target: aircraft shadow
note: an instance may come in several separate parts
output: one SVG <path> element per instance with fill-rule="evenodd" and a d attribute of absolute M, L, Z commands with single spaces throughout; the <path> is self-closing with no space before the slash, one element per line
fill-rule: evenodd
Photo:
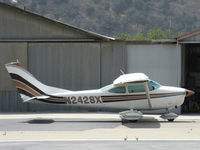
<path fill-rule="evenodd" d="M 130 128 L 160 128 L 160 122 L 156 119 L 152 117 L 143 117 L 143 118 L 137 121 L 137 122 L 124 121 L 123 120 L 122 125 L 127 127 Z"/>
<path fill-rule="evenodd" d="M 81 118 L 55 119 L 45 119 L 41 118 L 33 119 L 22 122 L 20 123 L 26 123 L 31 125 L 32 126 L 27 126 L 24 128 L 30 128 L 32 129 L 36 124 L 38 129 L 39 128 L 41 130 L 54 130 L 63 131 L 67 130 L 72 131 L 79 131 L 103 128 L 104 129 L 115 128 L 120 126 L 124 126 L 128 128 L 139 129 L 145 129 L 160 128 L 163 123 L 171 124 L 171 123 L 175 124 L 182 123 L 194 123 L 194 121 L 175 120 L 174 122 L 162 121 L 157 119 L 150 116 L 146 116 L 136 122 L 125 121 L 120 119 L 112 118 L 87 118 L 89 119 L 83 118 L 85 119 Z M 45 126 L 42 125 L 47 125 Z"/>
<path fill-rule="evenodd" d="M 50 124 L 56 122 L 52 119 L 31 119 L 33 120 L 29 120 L 22 123 L 36 124 Z"/>
<path fill-rule="evenodd" d="M 160 128 L 160 122 L 156 119 L 152 117 L 145 117 L 136 122 L 125 121 L 120 119 L 104 119 L 100 118 L 96 119 L 92 118 L 93 119 L 87 118 L 89 119 L 77 118 L 65 119 L 44 119 L 38 118 L 40 119 L 34 119 L 23 122 L 23 123 L 34 124 L 52 124 L 53 126 L 54 122 L 56 124 L 65 123 L 65 126 L 69 126 L 73 125 L 74 129 L 75 130 L 79 130 L 79 129 L 75 127 L 78 126 L 82 125 L 82 129 L 80 130 L 84 130 L 83 126 L 88 126 L 84 129 L 87 130 L 90 126 L 90 129 L 103 128 L 114 128 L 120 126 L 125 126 L 129 128 Z M 72 127 L 71 129 L 73 129 Z"/>

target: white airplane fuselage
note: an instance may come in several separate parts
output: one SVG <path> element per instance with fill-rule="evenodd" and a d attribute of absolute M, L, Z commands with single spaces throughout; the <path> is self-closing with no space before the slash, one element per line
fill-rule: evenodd
<path fill-rule="evenodd" d="M 98 89 L 96 90 L 72 91 L 68 92 L 66 92 L 53 94 L 51 95 L 56 97 L 54 98 L 50 98 L 53 100 L 33 100 L 30 102 L 39 103 L 53 103 L 58 102 L 55 104 L 69 105 L 85 107 L 84 106 L 88 107 L 103 108 L 129 109 L 142 110 L 148 110 L 150 109 L 148 103 L 145 92 L 129 93 L 111 93 L 106 90 Z M 162 86 L 156 90 L 150 91 L 150 95 L 152 106 L 151 110 L 152 109 L 164 109 L 171 108 L 182 105 L 184 101 L 186 94 L 186 90 L 182 88 L 173 87 L 167 86 Z"/>
<path fill-rule="evenodd" d="M 165 109 L 169 110 L 175 107 L 182 105 L 184 101 L 185 96 L 193 94 L 193 92 L 182 88 L 177 87 L 163 86 L 156 82 L 149 79 L 146 75 L 142 73 L 138 73 L 126 74 L 122 75 L 112 82 L 113 84 L 104 87 L 100 89 L 93 90 L 73 91 L 58 88 L 45 85 L 39 81 L 18 62 L 10 63 L 5 65 L 20 95 L 24 102 L 41 103 L 57 104 L 64 105 L 76 106 L 87 107 L 106 108 L 140 110 L 144 110 Z"/>
<path fill-rule="evenodd" d="M 123 74 L 113 81 L 113 84 L 106 86 L 100 89 L 92 90 L 76 91 L 72 91 L 58 88 L 46 85 L 40 82 L 17 61 L 12 63 L 6 64 L 6 67 L 10 75 L 12 80 L 16 87 L 24 103 L 25 102 L 66 105 L 84 107 L 88 107 L 118 109 L 123 109 L 129 111 L 124 111 L 119 113 L 121 119 L 130 120 L 137 120 L 142 117 L 142 113 L 137 110 L 147 110 L 166 109 L 166 113 L 161 116 L 163 119 L 167 119 L 169 121 L 173 121 L 178 115 L 169 112 L 172 108 L 177 107 L 183 104 L 185 97 L 194 94 L 194 92 L 181 88 L 177 87 L 163 86 L 156 82 L 151 80 L 143 73 L 139 73 Z"/>

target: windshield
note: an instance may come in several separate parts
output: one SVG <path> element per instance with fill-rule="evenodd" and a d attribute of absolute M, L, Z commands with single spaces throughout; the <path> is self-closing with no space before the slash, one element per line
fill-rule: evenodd
<path fill-rule="evenodd" d="M 112 86 L 112 84 L 105 86 L 100 89 L 104 91 L 111 88 Z"/>
<path fill-rule="evenodd" d="M 152 80 L 148 82 L 148 86 L 150 91 L 160 88 L 162 86 L 160 84 Z"/>

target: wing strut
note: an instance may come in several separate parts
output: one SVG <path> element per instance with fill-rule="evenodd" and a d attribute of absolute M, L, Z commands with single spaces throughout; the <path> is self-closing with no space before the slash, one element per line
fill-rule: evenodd
<path fill-rule="evenodd" d="M 149 108 L 152 109 L 152 106 L 150 97 L 149 90 L 147 82 L 144 82 L 144 85 L 146 94 L 148 101 Z"/>

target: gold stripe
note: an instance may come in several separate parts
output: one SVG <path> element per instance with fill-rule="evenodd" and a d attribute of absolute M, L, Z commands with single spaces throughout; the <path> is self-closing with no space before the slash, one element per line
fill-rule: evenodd
<path fill-rule="evenodd" d="M 140 98 L 144 98 L 147 96 L 142 95 L 140 96 L 131 96 L 117 97 L 104 97 L 101 99 L 112 100 L 117 100 L 120 99 L 118 100 L 123 99 L 135 99 Z"/>
<path fill-rule="evenodd" d="M 64 98 L 46 98 L 48 99 L 44 99 L 46 100 L 54 102 L 65 102 Z"/>
<path fill-rule="evenodd" d="M 140 99 L 144 99 L 148 98 L 144 95 L 139 96 L 141 95 L 135 95 L 137 96 L 132 95 L 132 96 L 117 97 L 102 97 L 103 102 L 104 101 L 114 100 L 118 101 L 116 100 L 130 100 Z M 167 94 L 169 93 L 165 94 L 154 94 L 150 95 L 150 98 L 158 98 L 170 96 L 175 96 L 178 94 L 176 93 Z"/>
<path fill-rule="evenodd" d="M 41 96 L 41 94 L 31 88 L 23 83 L 13 79 L 13 81 L 16 85 L 18 87 L 24 89 L 33 95 L 40 96 Z"/>

